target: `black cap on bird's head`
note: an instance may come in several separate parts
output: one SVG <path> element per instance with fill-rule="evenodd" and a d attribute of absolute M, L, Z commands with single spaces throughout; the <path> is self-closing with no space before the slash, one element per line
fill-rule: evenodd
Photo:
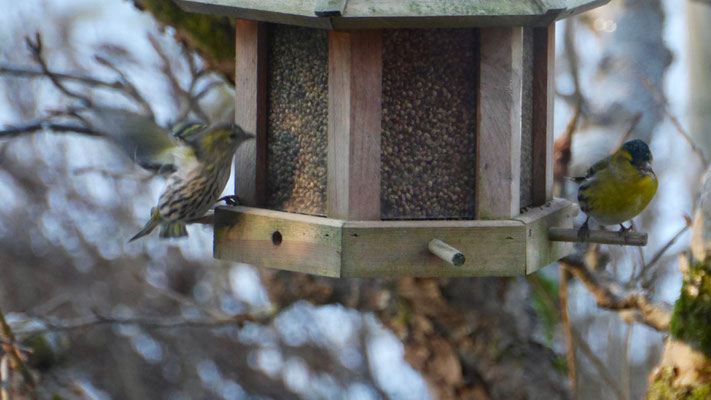
<path fill-rule="evenodd" d="M 630 163 L 635 166 L 644 171 L 651 172 L 651 164 L 653 157 L 648 145 L 643 141 L 638 139 L 634 139 L 623 144 L 621 151 L 626 152 L 629 156 Z"/>
<path fill-rule="evenodd" d="M 644 141 L 638 139 L 634 139 L 623 144 L 622 149 L 629 153 L 631 157 L 632 163 L 642 163 L 652 161 L 652 155 L 648 146 Z"/>

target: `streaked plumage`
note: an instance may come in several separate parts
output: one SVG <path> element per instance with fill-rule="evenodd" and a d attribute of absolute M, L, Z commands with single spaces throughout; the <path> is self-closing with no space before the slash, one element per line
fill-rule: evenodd
<path fill-rule="evenodd" d="M 656 176 L 651 167 L 652 155 L 646 143 L 640 140 L 636 139 L 627 142 L 615 153 L 595 163 L 587 172 L 586 176 L 573 178 L 575 182 L 580 183 L 578 194 L 578 200 L 582 211 L 589 217 L 579 231 L 579 236 L 585 238 L 588 234 L 588 221 L 590 216 L 603 225 L 620 224 L 622 230 L 626 230 L 622 223 L 631 219 L 643 211 L 657 191 L 658 183 Z"/>
<path fill-rule="evenodd" d="M 166 238 L 186 236 L 185 223 L 203 216 L 217 201 L 229 178 L 233 155 L 241 143 L 253 136 L 246 133 L 237 125 L 229 123 L 218 123 L 208 126 L 201 124 L 182 125 L 174 135 L 184 144 L 176 148 L 180 154 L 175 170 L 168 178 L 166 186 L 158 201 L 157 205 L 151 212 L 151 217 L 142 230 L 128 241 L 135 240 L 152 232 L 156 227 L 160 226 L 160 238 Z"/>

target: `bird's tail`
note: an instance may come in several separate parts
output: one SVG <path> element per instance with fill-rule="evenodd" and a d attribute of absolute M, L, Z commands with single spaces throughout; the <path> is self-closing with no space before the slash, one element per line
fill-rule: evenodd
<path fill-rule="evenodd" d="M 183 222 L 176 221 L 162 226 L 159 234 L 160 238 L 176 238 L 188 236 L 186 226 Z"/>
<path fill-rule="evenodd" d="M 149 234 L 159 225 L 162 220 L 162 218 L 157 208 L 153 207 L 151 211 L 151 216 L 149 220 L 142 229 L 127 242 L 131 242 Z"/>

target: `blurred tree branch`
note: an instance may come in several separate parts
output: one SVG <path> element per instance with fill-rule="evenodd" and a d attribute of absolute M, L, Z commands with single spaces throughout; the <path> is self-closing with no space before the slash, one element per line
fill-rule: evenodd
<path fill-rule="evenodd" d="M 571 330 L 575 343 L 577 343 L 581 351 L 593 365 L 598 374 L 603 380 L 615 393 L 618 399 L 622 400 L 625 399 L 624 393 L 617 382 L 603 362 L 590 347 L 579 332 L 573 328 Z"/>
<path fill-rule="evenodd" d="M 574 256 L 569 256 L 559 261 L 561 265 L 583 283 L 591 294 L 595 297 L 597 304 L 600 308 L 618 312 L 625 311 L 635 311 L 639 316 L 641 322 L 659 331 L 668 331 L 671 318 L 671 308 L 668 304 L 652 301 L 643 292 L 625 290 L 623 285 L 618 282 L 606 271 L 593 271 L 589 269 L 581 258 Z"/>
<path fill-rule="evenodd" d="M 2 307 L 0 307 L 0 338 L 4 339 L 1 347 L 5 353 L 12 360 L 11 367 L 19 371 L 23 378 L 23 379 L 29 390 L 31 398 L 36 398 L 37 396 L 35 391 L 36 385 L 34 378 L 23 360 L 23 356 L 18 348 L 11 344 L 16 342 L 15 334 L 7 322 L 3 312 Z"/>
<path fill-rule="evenodd" d="M 188 65 L 191 75 L 191 79 L 187 90 L 182 88 L 171 66 L 172 62 L 158 41 L 153 35 L 149 35 L 148 38 L 153 48 L 160 58 L 162 63 L 161 70 L 169 80 L 171 88 L 176 98 L 181 99 L 179 115 L 175 120 L 182 121 L 187 119 L 189 113 L 192 111 L 203 121 L 207 121 L 210 119 L 200 105 L 199 100 L 206 92 L 194 94 L 198 81 L 209 71 L 205 69 L 198 69 L 193 58 L 193 54 L 184 47 L 182 54 Z"/>
<path fill-rule="evenodd" d="M 91 99 L 78 91 L 69 89 L 64 83 L 65 81 L 79 83 L 92 88 L 98 88 L 116 91 L 139 106 L 145 116 L 154 121 L 154 113 L 149 103 L 124 72 L 109 60 L 100 56 L 95 56 L 95 60 L 101 65 L 113 71 L 119 78 L 113 81 L 108 81 L 84 75 L 54 71 L 50 69 L 43 55 L 43 44 L 41 35 L 37 34 L 33 38 L 27 37 L 26 43 L 34 61 L 39 66 L 39 70 L 31 67 L 4 64 L 0 64 L 0 75 L 28 78 L 47 77 L 58 90 L 65 95 L 80 102 L 80 107 L 69 106 L 66 110 L 52 112 L 49 116 L 30 122 L 10 127 L 0 130 L 0 137 L 10 137 L 37 132 L 45 129 L 57 132 L 71 132 L 94 136 L 105 136 L 100 128 L 91 126 L 86 120 L 79 116 L 79 112 L 97 108 Z M 198 81 L 206 76 L 207 70 L 197 68 L 192 56 L 187 50 L 183 51 L 189 67 L 191 76 L 187 91 L 182 87 L 172 70 L 170 61 L 155 37 L 148 36 L 150 41 L 163 63 L 162 68 L 176 95 L 176 99 L 184 105 L 177 121 L 186 120 L 192 111 L 203 121 L 208 122 L 209 118 L 198 101 L 223 82 L 211 81 L 198 91 Z M 58 118 L 71 117 L 79 121 L 82 125 L 68 124 Z"/>
<path fill-rule="evenodd" d="M 101 137 L 103 134 L 91 128 L 85 126 L 69 125 L 53 122 L 41 121 L 37 121 L 24 124 L 8 127 L 4 129 L 0 129 L 0 138 L 9 138 L 16 137 L 21 135 L 34 133 L 40 131 L 49 130 L 62 133 L 78 133 L 91 136 Z"/>
<path fill-rule="evenodd" d="M 150 317 L 146 316 L 136 317 L 111 317 L 96 313 L 92 315 L 66 320 L 56 320 L 42 319 L 43 323 L 46 324 L 46 328 L 23 330 L 18 330 L 18 334 L 29 335 L 29 336 L 36 335 L 48 332 L 77 330 L 96 326 L 109 324 L 126 325 L 137 325 L 145 328 L 160 329 L 169 329 L 198 327 L 215 328 L 225 326 L 237 326 L 241 328 L 246 322 L 254 322 L 265 323 L 272 317 L 256 318 L 255 316 L 248 314 L 233 315 L 226 318 L 221 318 L 187 319 L 183 316 L 165 317 Z"/>
<path fill-rule="evenodd" d="M 702 150 L 695 142 L 686 130 L 684 129 L 679 120 L 669 109 L 669 104 L 664 93 L 660 90 L 647 78 L 642 78 L 643 82 L 658 102 L 660 102 L 663 106 L 663 111 L 665 115 L 672 123 L 676 129 L 676 130 L 684 139 L 691 148 L 693 152 L 699 159 L 704 170 L 708 169 L 709 164 Z"/>
<path fill-rule="evenodd" d="M 56 88 L 69 97 L 74 98 L 80 101 L 85 105 L 92 104 L 89 98 L 76 92 L 70 90 L 50 71 L 46 62 L 42 56 L 43 43 L 40 34 L 36 32 L 34 39 L 27 37 L 25 39 L 26 44 L 30 51 L 34 60 L 40 67 L 42 71 L 52 82 Z"/>

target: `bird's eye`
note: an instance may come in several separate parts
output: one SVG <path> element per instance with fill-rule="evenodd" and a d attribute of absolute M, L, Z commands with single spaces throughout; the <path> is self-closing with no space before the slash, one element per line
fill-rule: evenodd
<path fill-rule="evenodd" d="M 229 136 L 230 140 L 236 140 L 237 138 L 237 134 L 235 133 L 231 133 Z"/>

